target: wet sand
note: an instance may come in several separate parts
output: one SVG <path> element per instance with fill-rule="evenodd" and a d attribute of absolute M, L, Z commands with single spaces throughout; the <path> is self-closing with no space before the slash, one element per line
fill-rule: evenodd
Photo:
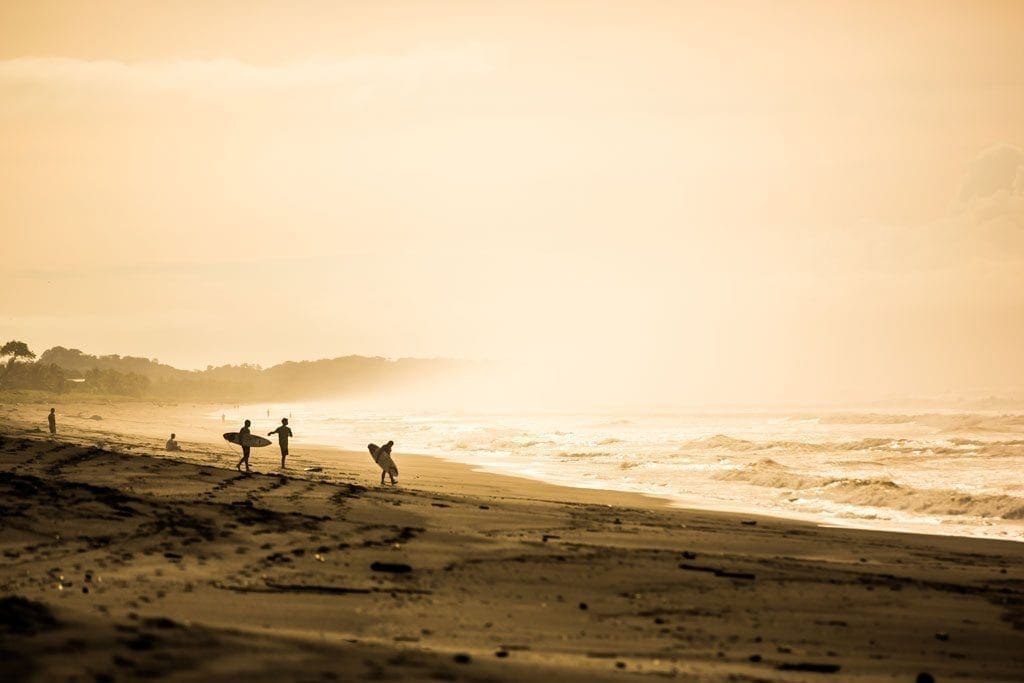
<path fill-rule="evenodd" d="M 465 465 L 395 452 L 402 474 L 398 487 L 379 486 L 379 471 L 366 452 L 315 449 L 295 441 L 289 471 L 276 472 L 276 447 L 253 451 L 258 474 L 243 476 L 233 469 L 239 453 L 217 440 L 218 425 L 175 430 L 187 452 L 173 455 L 159 450 L 167 436 L 153 429 L 197 414 L 192 406 L 62 406 L 58 439 L 30 430 L 45 426 L 42 405 L 0 406 L 0 679 L 106 681 L 164 678 L 176 680 L 590 680 L 652 675 L 711 681 L 914 680 L 924 671 L 941 680 L 1024 680 L 1024 544 L 831 528 L 772 518 L 672 509 L 655 499 L 627 494 L 555 487 L 524 479 L 477 473 Z M 312 462 L 328 463 L 320 473 L 302 471 Z"/>

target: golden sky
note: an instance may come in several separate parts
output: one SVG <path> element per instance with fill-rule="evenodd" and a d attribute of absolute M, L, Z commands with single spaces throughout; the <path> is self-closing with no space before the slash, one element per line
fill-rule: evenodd
<path fill-rule="evenodd" d="M 1024 2 L 627 2 L 612 7 L 590 2 L 34 2 L 0 3 L 0 211 L 5 257 L 0 295 L 0 337 L 25 339 L 37 352 L 58 343 L 91 352 L 145 355 L 185 367 L 345 355 L 438 356 L 527 361 L 550 379 L 583 392 L 663 403 L 843 400 L 1024 386 Z"/>

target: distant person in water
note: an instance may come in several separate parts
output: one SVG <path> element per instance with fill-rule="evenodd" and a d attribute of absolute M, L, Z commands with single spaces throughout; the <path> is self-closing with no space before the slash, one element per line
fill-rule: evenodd
<path fill-rule="evenodd" d="M 170 437 L 167 441 L 165 447 L 167 451 L 180 451 L 181 449 L 176 440 L 176 433 L 171 433 Z"/>
<path fill-rule="evenodd" d="M 49 432 L 52 435 L 56 435 L 56 425 L 55 408 L 51 408 L 47 418 L 48 422 Z"/>
<path fill-rule="evenodd" d="M 241 471 L 241 467 L 244 462 L 246 470 L 246 472 L 251 472 L 251 468 L 249 464 L 250 450 L 249 440 L 251 421 L 247 419 L 238 434 L 238 443 L 242 449 L 242 457 L 236 467 L 237 470 Z"/>
<path fill-rule="evenodd" d="M 288 439 L 294 435 L 288 425 L 289 421 L 288 418 L 282 418 L 282 424 L 276 429 L 268 433 L 268 437 L 277 433 L 281 452 L 281 468 L 286 469 L 286 458 L 288 454 Z"/>

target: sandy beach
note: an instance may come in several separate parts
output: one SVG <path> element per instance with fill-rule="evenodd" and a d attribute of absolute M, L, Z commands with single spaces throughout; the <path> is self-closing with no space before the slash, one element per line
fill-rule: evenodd
<path fill-rule="evenodd" d="M 656 498 L 551 486 L 525 479 L 479 473 L 464 465 L 395 451 L 401 473 L 398 486 L 378 486 L 379 472 L 367 453 L 307 446 L 296 439 L 287 472 L 278 472 L 276 446 L 253 451 L 257 473 L 246 477 L 233 469 L 238 453 L 218 438 L 217 425 L 177 430 L 186 452 L 166 454 L 156 424 L 179 424 L 201 413 L 194 407 L 127 403 L 62 405 L 59 437 L 43 434 L 44 405 L 4 405 L 0 414 L 0 482 L 3 508 L 0 555 L 0 678 L 6 681 L 235 680 L 595 680 L 647 675 L 711 681 L 932 680 L 1014 681 L 1024 679 L 1024 543 L 827 528 L 775 518 L 671 509 Z M 319 472 L 303 471 L 310 461 L 332 463 Z"/>

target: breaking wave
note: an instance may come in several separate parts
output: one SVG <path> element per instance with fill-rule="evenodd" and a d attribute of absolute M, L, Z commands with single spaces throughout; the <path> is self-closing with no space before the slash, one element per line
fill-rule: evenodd
<path fill-rule="evenodd" d="M 1024 455 L 1024 439 L 989 441 L 965 438 L 955 438 L 923 441 L 918 439 L 869 437 L 853 440 L 814 442 L 789 440 L 752 441 L 720 435 L 686 441 L 681 446 L 681 450 L 720 450 L 741 453 L 764 451 L 784 451 L 788 453 L 803 453 L 886 452 L 896 454 L 927 455 L 989 455 L 993 456 Z"/>
<path fill-rule="evenodd" d="M 754 463 L 720 473 L 716 478 L 727 481 L 737 481 L 756 486 L 786 489 L 803 496 L 825 499 L 849 505 L 896 510 L 919 514 L 949 516 L 968 516 L 1009 520 L 1024 520 L 1024 498 L 1000 494 L 968 493 L 951 489 L 921 489 L 899 484 L 887 479 L 830 478 L 814 474 L 801 473 L 770 459 L 763 459 Z"/>

